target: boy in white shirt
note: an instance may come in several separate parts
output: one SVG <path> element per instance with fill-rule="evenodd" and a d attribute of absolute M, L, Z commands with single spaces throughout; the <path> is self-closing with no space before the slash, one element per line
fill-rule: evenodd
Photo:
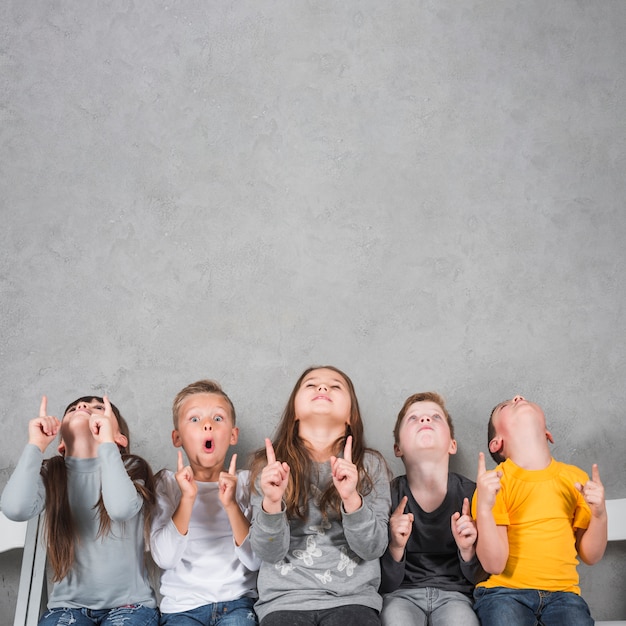
<path fill-rule="evenodd" d="M 236 472 L 236 454 L 232 456 L 229 469 L 225 472 L 225 460 L 229 447 L 237 443 L 238 431 L 234 406 L 218 383 L 208 380 L 201 380 L 186 387 L 177 394 L 173 404 L 174 429 L 171 436 L 174 446 L 184 448 L 189 464 L 184 466 L 182 451 L 178 452 L 177 472 L 162 469 L 157 478 L 157 507 L 151 528 L 151 548 L 154 561 L 164 570 L 161 580 L 161 624 L 169 626 L 218 626 L 254 626 L 257 622 L 253 607 L 256 597 L 256 573 L 260 564 L 250 546 L 248 533 L 250 525 L 249 484 L 247 471 Z"/>

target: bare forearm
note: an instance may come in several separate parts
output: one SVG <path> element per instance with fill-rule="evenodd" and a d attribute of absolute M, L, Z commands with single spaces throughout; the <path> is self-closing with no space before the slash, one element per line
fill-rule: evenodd
<path fill-rule="evenodd" d="M 592 516 L 589 526 L 585 531 L 579 530 L 577 536 L 577 547 L 580 558 L 586 565 L 593 565 L 599 561 L 603 556 L 606 548 L 607 540 L 607 517 L 605 512 L 598 517 Z"/>
<path fill-rule="evenodd" d="M 508 557 L 508 547 L 507 528 L 504 526 L 497 526 L 491 514 L 482 516 L 480 514 L 477 519 L 478 537 L 476 545 L 476 553 L 485 571 L 491 574 L 499 574 L 504 570 Z"/>

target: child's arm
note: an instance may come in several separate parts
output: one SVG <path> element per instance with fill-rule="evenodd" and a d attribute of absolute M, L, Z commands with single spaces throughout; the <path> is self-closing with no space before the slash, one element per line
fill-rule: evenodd
<path fill-rule="evenodd" d="M 464 562 L 469 562 L 474 558 L 476 551 L 475 547 L 477 536 L 476 524 L 471 517 L 470 511 L 469 498 L 464 498 L 461 513 L 455 512 L 451 518 L 451 529 L 453 537 L 457 545 L 461 557 Z"/>
<path fill-rule="evenodd" d="M 157 566 L 163 569 L 174 569 L 179 563 L 188 543 L 188 534 L 184 535 L 180 533 L 173 520 L 174 513 L 179 504 L 181 497 L 181 491 L 173 472 L 162 470 L 156 475 L 156 504 L 151 520 L 150 543 L 151 554 Z"/>
<path fill-rule="evenodd" d="M 184 466 L 182 451 L 178 450 L 177 471 L 174 476 L 181 493 L 180 500 L 172 516 L 172 520 L 176 528 L 181 535 L 187 535 L 193 507 L 197 494 L 197 485 L 190 465 Z"/>
<path fill-rule="evenodd" d="M 496 525 L 492 510 L 496 500 L 496 496 L 501 487 L 500 480 L 502 472 L 490 471 L 486 470 L 484 453 L 479 453 L 476 496 L 476 514 L 477 534 L 476 553 L 485 571 L 491 574 L 498 574 L 503 571 L 507 563 L 509 550 L 508 541 L 507 527 Z"/>
<path fill-rule="evenodd" d="M 103 503 L 111 520 L 121 522 L 131 519 L 143 508 L 144 500 L 127 472 L 118 447 L 114 439 L 113 428 L 114 418 L 112 408 L 108 398 L 104 395 L 105 410 L 103 414 L 92 414 L 89 421 L 90 429 L 95 440 L 99 443 L 98 452 L 101 468 L 101 484 Z"/>
<path fill-rule="evenodd" d="M 592 465 L 592 479 L 584 485 L 576 483 L 576 488 L 581 492 L 591 511 L 591 517 L 588 529 L 576 529 L 576 545 L 578 553 L 585 564 L 592 565 L 598 562 L 604 554 L 607 542 L 607 518 L 604 489 L 597 464 Z"/>
<path fill-rule="evenodd" d="M 362 503 L 359 509 L 351 513 L 345 510 L 345 500 L 342 516 L 342 522 L 344 534 L 350 548 L 363 560 L 371 560 L 380 558 L 384 553 L 388 545 L 389 537 L 388 531 L 391 502 L 388 473 L 384 460 L 368 451 L 364 459 L 364 463 L 373 483 L 371 491 L 366 495 L 362 496 L 356 492 Z"/>
<path fill-rule="evenodd" d="M 235 544 L 240 547 L 247 537 L 249 532 L 250 524 L 249 520 L 245 517 L 236 499 L 237 487 L 237 480 L 236 465 L 237 455 L 233 453 L 228 472 L 221 472 L 219 476 L 219 495 L 220 501 L 226 512 L 231 526 Z"/>
<path fill-rule="evenodd" d="M 389 536 L 390 536 L 388 548 L 390 554 L 397 563 L 403 561 L 405 548 L 411 533 L 414 517 L 412 513 L 404 513 L 405 508 L 408 501 L 408 497 L 404 496 L 390 517 L 389 522 Z"/>
<path fill-rule="evenodd" d="M 250 531 L 250 540 L 254 553 L 265 562 L 278 563 L 287 553 L 290 541 L 290 527 L 282 499 L 288 483 L 290 469 L 287 463 L 277 461 L 271 440 L 266 438 L 266 452 L 268 463 L 261 472 L 257 488 L 252 495 L 253 521 Z"/>
<path fill-rule="evenodd" d="M 358 480 L 358 470 L 352 461 L 352 436 L 348 436 L 346 439 L 343 458 L 332 456 L 330 460 L 333 480 L 335 486 L 341 498 L 344 510 L 348 513 L 353 513 L 361 507 L 362 503 L 362 496 L 357 492 Z"/>
<path fill-rule="evenodd" d="M 379 593 L 384 594 L 394 591 L 400 587 L 405 573 L 405 548 L 411 533 L 414 519 L 413 513 L 404 513 L 409 497 L 403 496 L 398 505 L 392 513 L 389 520 L 389 544 L 381 559 L 381 581 Z"/>
<path fill-rule="evenodd" d="M 8 481 L 2 494 L 0 507 L 8 518 L 17 521 L 25 521 L 39 514 L 45 508 L 45 488 L 40 474 L 44 452 L 57 435 L 61 423 L 56 417 L 47 415 L 47 397 L 43 396 L 41 400 L 38 417 L 30 420 L 28 424 L 28 444 L 24 449 L 15 469 Z"/>
<path fill-rule="evenodd" d="M 282 499 L 287 487 L 290 469 L 288 463 L 277 461 L 271 440 L 266 437 L 266 453 L 268 462 L 261 474 L 261 488 L 263 495 L 263 510 L 267 513 L 273 514 L 281 512 L 282 508 Z"/>

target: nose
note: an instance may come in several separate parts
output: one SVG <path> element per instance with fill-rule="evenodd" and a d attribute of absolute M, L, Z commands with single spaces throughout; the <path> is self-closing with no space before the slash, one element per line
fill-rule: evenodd
<path fill-rule="evenodd" d="M 208 421 L 205 421 L 204 428 L 205 432 L 207 430 L 212 430 L 212 424 L 210 420 L 206 420 Z"/>
<path fill-rule="evenodd" d="M 516 395 L 515 397 L 514 395 L 513 402 L 515 403 L 525 400 L 524 397 L 520 395 Z"/>
<path fill-rule="evenodd" d="M 77 409 L 86 409 L 90 408 L 90 404 L 85 401 L 84 401 L 77 403 Z"/>
<path fill-rule="evenodd" d="M 318 386 L 318 391 L 323 391 L 321 390 L 327 391 L 328 389 L 327 385 L 324 383 L 320 383 Z"/>
<path fill-rule="evenodd" d="M 420 418 L 420 422 L 428 421 L 429 422 L 431 421 L 431 417 L 428 415 L 422 415 Z"/>

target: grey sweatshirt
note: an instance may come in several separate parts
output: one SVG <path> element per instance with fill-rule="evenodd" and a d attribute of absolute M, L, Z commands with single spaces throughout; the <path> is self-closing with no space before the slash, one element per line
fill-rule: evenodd
<path fill-rule="evenodd" d="M 315 475 L 311 477 L 308 498 L 308 519 L 303 522 L 298 519 L 288 520 L 286 513 L 268 514 L 262 510 L 262 493 L 252 493 L 253 519 L 250 535 L 253 550 L 262 560 L 258 578 L 259 599 L 255 607 L 260 620 L 271 612 L 282 610 L 318 610 L 353 604 L 368 606 L 380 612 L 382 600 L 377 591 L 380 581 L 379 558 L 387 548 L 390 499 L 388 475 L 384 462 L 377 455 L 367 452 L 364 464 L 373 482 L 372 492 L 362 497 L 363 503 L 360 509 L 350 514 L 342 512 L 341 517 L 331 513 L 327 520 L 323 519 L 319 506 L 319 496 L 331 480 L 330 463 L 314 464 Z"/>

